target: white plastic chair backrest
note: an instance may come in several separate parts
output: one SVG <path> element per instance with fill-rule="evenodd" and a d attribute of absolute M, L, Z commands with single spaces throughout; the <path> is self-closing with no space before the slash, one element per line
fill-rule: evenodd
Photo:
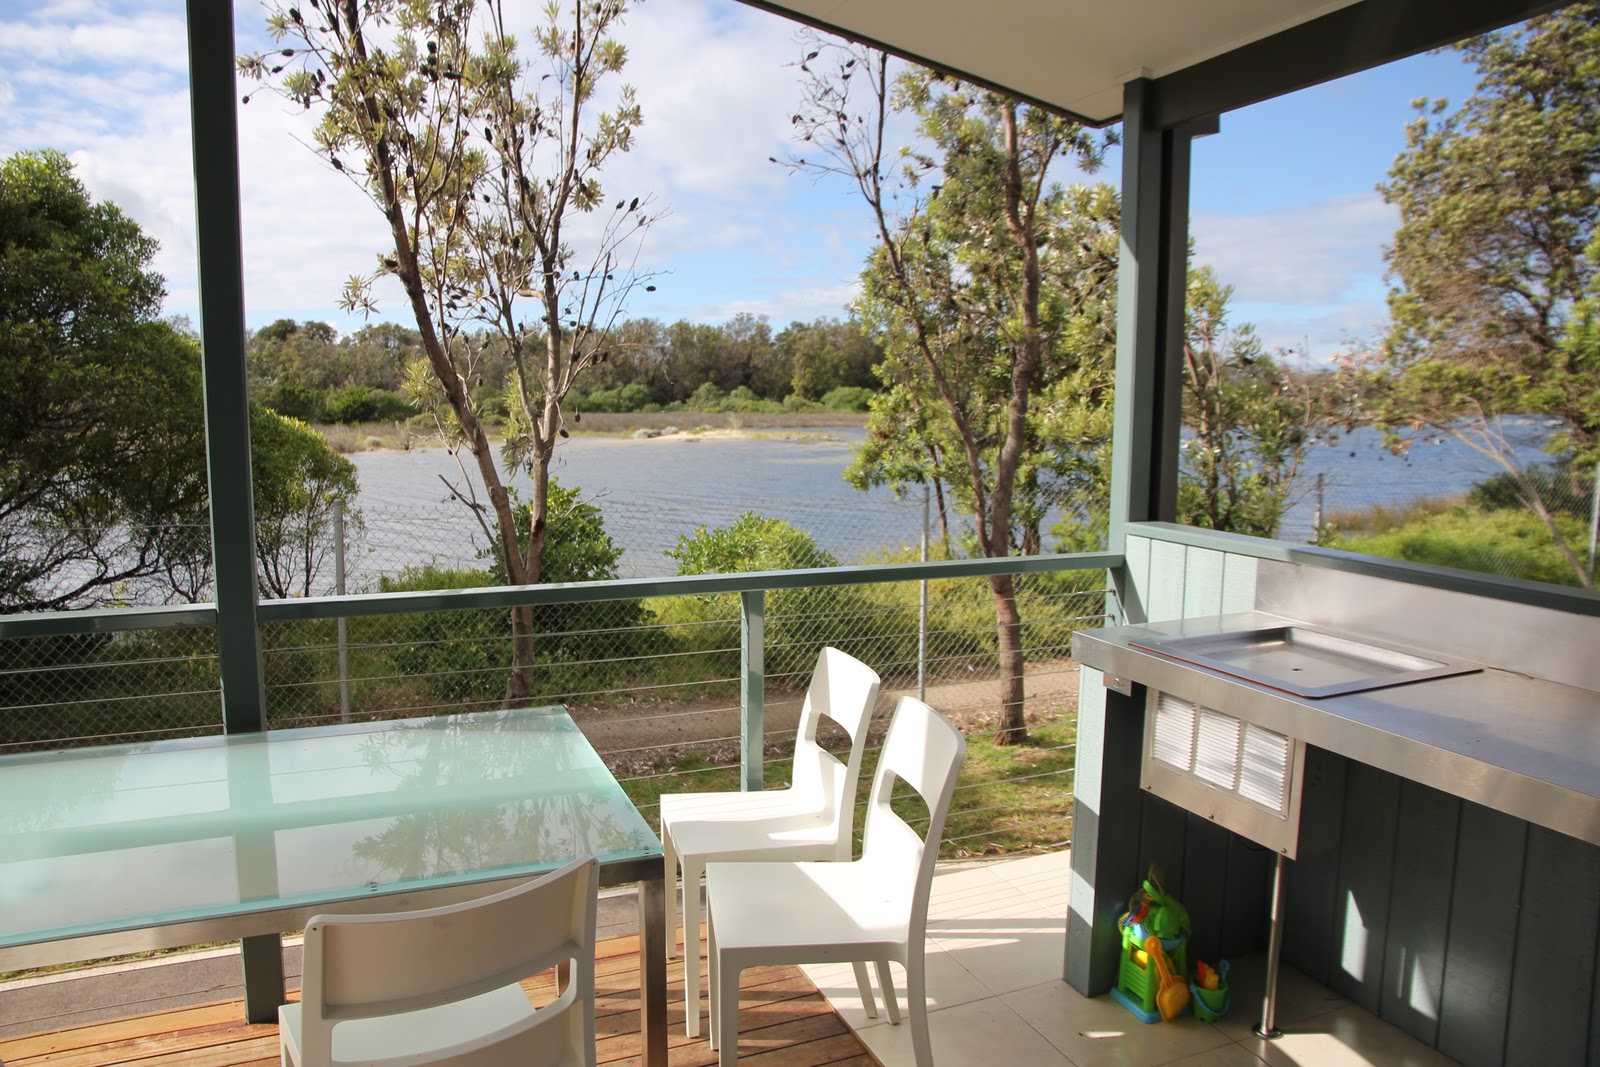
<path fill-rule="evenodd" d="M 822 648 L 800 714 L 790 788 L 810 801 L 834 823 L 838 831 L 840 858 L 849 858 L 852 840 L 854 801 L 870 718 L 876 704 L 881 681 L 876 672 L 859 660 L 833 647 Z M 818 742 L 818 731 L 824 716 L 838 724 L 852 740 L 847 760 L 842 762 Z"/>
<path fill-rule="evenodd" d="M 911 911 L 913 936 L 924 927 L 932 874 L 966 747 L 965 738 L 955 726 L 920 700 L 906 695 L 899 699 L 879 760 L 867 806 L 862 862 L 883 869 L 885 879 L 914 879 Z M 911 785 L 927 806 L 930 822 L 922 835 L 893 810 L 891 801 L 897 779 Z"/>
<path fill-rule="evenodd" d="M 491 896 L 437 908 L 390 914 L 313 916 L 305 929 L 302 996 L 302 1041 L 307 1063 L 327 1062 L 334 1025 L 340 1021 L 393 1015 L 460 1001 L 517 982 L 562 963 L 572 964 L 567 988 L 535 1017 L 497 1033 L 492 1041 L 440 1052 L 439 1063 L 496 1063 L 594 1062 L 593 1012 L 598 864 L 593 856 L 578 859 L 551 874 Z"/>

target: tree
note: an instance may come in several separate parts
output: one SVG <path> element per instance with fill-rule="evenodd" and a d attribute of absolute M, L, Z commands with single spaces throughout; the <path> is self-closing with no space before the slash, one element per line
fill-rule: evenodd
<path fill-rule="evenodd" d="M 30 611 L 100 603 L 128 595 L 130 587 L 186 572 L 185 562 L 208 552 L 198 350 L 192 339 L 159 318 L 164 282 L 150 267 L 157 245 L 111 202 L 92 203 L 61 152 L 22 152 L 0 163 L 0 611 Z"/>
<path fill-rule="evenodd" d="M 805 399 L 818 400 L 837 388 L 852 387 L 875 389 L 880 384 L 872 369 L 882 356 L 881 349 L 866 332 L 858 319 L 843 321 L 832 318 L 820 318 L 811 323 L 794 322 L 777 336 L 776 343 L 791 371 L 790 387 Z"/>
<path fill-rule="evenodd" d="M 343 306 L 368 311 L 375 307 L 374 284 L 390 274 L 401 282 L 426 358 L 407 373 L 407 390 L 437 418 L 440 435 L 466 453 L 451 492 L 474 511 L 489 539 L 500 546 L 507 583 L 521 585 L 540 580 L 549 516 L 549 468 L 558 439 L 567 434 L 562 403 L 584 370 L 608 358 L 609 330 L 641 278 L 636 271 L 637 240 L 652 221 L 650 197 L 624 194 L 609 207 L 599 179 L 608 160 L 629 149 L 643 117 L 630 86 L 612 87 L 627 53 L 612 35 L 627 11 L 623 0 L 550 5 L 533 36 L 543 75 L 524 62 L 501 0 L 310 0 L 305 9 L 273 3 L 267 25 L 284 50 L 240 59 L 241 69 L 316 115 L 315 150 L 363 189 L 387 221 L 391 240 L 375 273 L 348 282 Z M 473 393 L 483 354 L 497 348 L 510 360 L 504 447 L 498 459 L 479 411 L 488 398 Z M 533 611 L 512 609 L 512 660 L 505 700 L 518 703 L 531 694 L 535 639 Z M 530 475 L 529 537 L 517 537 L 516 505 L 505 483 L 518 468 Z M 495 345 L 473 344 L 472 331 L 486 331 Z"/>
<path fill-rule="evenodd" d="M 1108 190 L 1062 189 L 1051 177 L 1060 167 L 1097 168 L 1108 142 L 1043 109 L 914 67 L 891 82 L 885 54 L 813 37 L 801 65 L 803 102 L 793 124 L 807 154 L 790 162 L 797 169 L 842 176 L 854 184 L 873 215 L 879 237 L 863 276 L 863 316 L 882 336 L 886 355 L 878 371 L 889 391 L 874 404 L 869 444 L 851 470 L 857 485 L 910 479 L 950 487 L 974 518 L 975 551 L 988 558 L 1040 551 L 1040 525 L 1055 496 L 1056 476 L 1079 462 L 1067 452 L 1093 452 L 1094 442 L 1064 442 L 1039 420 L 1035 406 L 1056 384 L 1073 377 L 1075 401 L 1057 391 L 1055 401 L 1101 407 L 1109 392 L 1107 280 L 1115 271 L 1115 195 Z M 1025 741 L 1022 627 L 1012 575 L 988 579 L 995 606 L 1002 692 L 998 742 Z M 916 117 L 920 139 L 897 172 L 885 161 L 885 129 L 894 108 Z"/>
<path fill-rule="evenodd" d="M 252 476 L 255 506 L 258 579 L 264 597 L 312 596 L 315 582 L 334 547 L 334 512 L 337 502 L 353 504 L 358 489 L 356 468 L 349 460 L 332 451 L 319 434 L 298 420 L 284 417 L 258 404 L 251 404 Z M 358 517 L 351 508 L 349 521 L 356 524 Z"/>
<path fill-rule="evenodd" d="M 1481 77 L 1473 94 L 1454 112 L 1446 101 L 1423 101 L 1382 192 L 1401 212 L 1401 224 L 1386 255 L 1395 286 L 1389 299 L 1393 323 L 1386 350 L 1373 358 L 1380 380 L 1372 418 L 1396 430 L 1425 428 L 1450 433 L 1516 476 L 1518 468 L 1499 421 L 1509 415 L 1538 413 L 1554 416 L 1561 425 L 1548 446 L 1558 455 L 1593 457 L 1600 432 L 1600 364 L 1587 358 L 1572 316 L 1593 289 L 1600 262 L 1587 255 L 1600 214 L 1600 64 L 1600 4 L 1577 4 L 1459 46 Z M 1522 479 L 1523 497 L 1586 586 L 1592 582 L 1531 480 Z"/>
<path fill-rule="evenodd" d="M 1187 323 L 1184 347 L 1184 423 L 1191 433 L 1185 441 L 1185 464 L 1179 488 L 1179 520 L 1188 525 L 1269 537 L 1275 536 L 1318 412 L 1309 392 L 1299 389 L 1277 360 L 1264 351 L 1251 325 L 1231 326 L 1227 308 L 1233 287 L 1220 284 L 1210 267 L 1190 271 L 1187 288 Z"/>

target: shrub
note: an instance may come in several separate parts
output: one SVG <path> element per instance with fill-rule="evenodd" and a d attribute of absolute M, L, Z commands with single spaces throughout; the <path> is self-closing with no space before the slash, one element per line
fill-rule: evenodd
<path fill-rule="evenodd" d="M 1585 518 L 1589 517 L 1594 483 L 1593 468 L 1575 470 L 1570 457 L 1563 457 L 1553 463 L 1533 464 L 1522 471 L 1548 509 L 1553 513 Z M 1468 503 L 1485 511 L 1506 510 L 1521 510 L 1526 508 L 1517 479 L 1509 473 L 1502 473 L 1474 486 L 1468 495 Z"/>
<path fill-rule="evenodd" d="M 611 413 L 623 413 L 636 412 L 655 402 L 657 398 L 648 386 L 640 383 L 630 383 L 610 389 L 600 390 L 586 396 L 575 393 L 569 394 L 566 407 L 572 410 Z"/>
<path fill-rule="evenodd" d="M 873 610 L 859 588 L 850 586 L 770 590 L 766 597 L 766 665 L 770 675 L 807 674 L 821 647 L 830 644 L 850 652 L 871 639 L 872 626 L 863 626 L 862 618 Z M 838 566 L 837 559 L 817 545 L 812 535 L 782 520 L 746 513 L 729 526 L 714 529 L 701 526 L 665 554 L 678 561 L 679 575 L 809 569 Z M 737 616 L 737 594 L 677 598 L 662 615 L 671 622 L 698 625 Z"/>
<path fill-rule="evenodd" d="M 703 383 L 687 398 L 678 406 L 681 410 L 692 411 L 717 411 L 726 394 L 715 383 L 707 381 Z"/>
<path fill-rule="evenodd" d="M 575 665 L 574 682 L 586 689 L 599 687 L 637 659 L 654 651 L 655 632 L 642 629 L 649 615 L 641 599 L 626 599 L 538 606 L 534 612 L 537 662 L 548 667 L 563 664 Z M 565 487 L 552 477 L 548 491 L 547 540 L 541 567 L 541 583 L 577 583 L 615 579 L 622 550 L 606 531 L 600 507 L 583 500 L 579 487 Z M 519 538 L 524 547 L 527 543 L 529 510 L 519 506 L 515 512 Z M 505 574 L 498 546 L 492 552 L 492 584 L 504 584 Z M 553 685 L 551 672 L 545 671 L 547 682 Z"/>
<path fill-rule="evenodd" d="M 393 422 L 404 421 L 415 413 L 415 409 L 402 393 L 361 386 L 347 386 L 327 392 L 322 401 L 320 411 L 321 421 L 332 423 Z"/>
<path fill-rule="evenodd" d="M 781 406 L 783 411 L 789 413 L 808 413 L 826 410 L 821 403 L 807 399 L 799 393 L 791 393 L 783 399 Z"/>
<path fill-rule="evenodd" d="M 323 395 L 320 391 L 312 389 L 292 380 L 282 380 L 262 399 L 266 406 L 283 416 L 308 421 L 315 421 L 320 417 Z"/>
<path fill-rule="evenodd" d="M 369 641 L 387 647 L 392 671 L 411 680 L 437 700 L 467 704 L 497 700 L 504 692 L 511 660 L 510 613 L 496 608 L 372 617 L 362 621 L 362 643 Z M 397 575 L 380 577 L 379 592 L 392 592 L 476 588 L 499 584 L 488 570 L 439 568 L 431 564 L 408 566 Z"/>
<path fill-rule="evenodd" d="M 1335 537 L 1334 547 L 1395 559 L 1566 585 L 1578 585 L 1576 574 L 1537 517 L 1524 510 L 1481 510 L 1464 506 L 1446 513 L 1422 516 L 1395 529 L 1369 537 Z M 1582 544 L 1586 533 L 1580 520 L 1560 514 L 1556 517 L 1569 544 Z"/>
<path fill-rule="evenodd" d="M 870 401 L 874 394 L 871 390 L 862 387 L 842 386 L 825 393 L 821 400 L 822 407 L 829 411 L 842 412 L 868 412 Z"/>

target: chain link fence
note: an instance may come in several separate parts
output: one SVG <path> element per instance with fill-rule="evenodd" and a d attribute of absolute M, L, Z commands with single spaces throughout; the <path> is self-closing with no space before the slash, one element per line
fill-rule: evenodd
<path fill-rule="evenodd" d="M 1105 624 L 1105 570 L 1015 576 L 1014 600 L 1022 621 L 1024 726 L 1008 733 L 1000 727 L 1005 685 L 998 654 L 995 596 L 987 579 L 960 578 L 782 589 L 766 593 L 764 763 L 768 788 L 786 785 L 796 726 L 810 672 L 823 645 L 839 647 L 873 666 L 885 681 L 868 752 L 875 753 L 898 695 L 918 695 L 962 725 L 974 742 L 946 840 L 949 855 L 1060 845 L 1070 840 L 1078 667 L 1069 655 L 1072 632 Z M 649 819 L 662 792 L 739 788 L 742 678 L 740 596 L 717 593 L 535 607 L 536 641 L 531 691 L 518 704 L 564 704 Z M 470 711 L 503 706 L 511 673 L 510 616 L 502 608 L 267 624 L 261 629 L 268 729 Z M 0 753 L 221 732 L 221 707 L 214 632 L 186 628 L 0 640 Z M 847 740 L 841 735 L 824 740 L 842 750 Z"/>
<path fill-rule="evenodd" d="M 1593 588 L 1600 540 L 1600 478 L 1594 468 L 1577 468 L 1552 462 L 1534 462 L 1517 472 L 1486 473 L 1469 488 L 1451 491 L 1427 471 L 1412 470 L 1396 460 L 1387 479 L 1328 473 L 1310 478 L 1285 517 L 1280 535 L 1284 540 L 1321 543 L 1358 552 L 1514 578 Z"/>
<path fill-rule="evenodd" d="M 741 729 L 739 596 L 720 593 L 535 608 L 536 658 L 527 705 L 564 704 L 649 818 L 661 793 L 737 787 Z M 899 694 L 919 694 L 979 740 L 1004 735 L 994 595 L 984 578 L 928 581 L 925 625 L 919 581 L 777 590 L 766 596 L 765 775 L 769 788 L 785 785 L 803 694 L 820 648 L 836 646 L 872 665 L 885 680 L 874 732 L 878 742 Z M 349 618 L 341 644 L 336 620 L 275 625 L 263 629 L 270 728 L 477 710 L 502 706 L 510 677 L 511 641 L 508 612 L 488 609 Z M 1105 571 L 1017 576 L 1015 598 L 1023 625 L 1025 727 L 998 746 L 961 786 L 948 847 L 963 854 L 1059 843 L 1069 840 L 1078 671 L 1069 654 L 1072 631 L 1105 624 Z"/>

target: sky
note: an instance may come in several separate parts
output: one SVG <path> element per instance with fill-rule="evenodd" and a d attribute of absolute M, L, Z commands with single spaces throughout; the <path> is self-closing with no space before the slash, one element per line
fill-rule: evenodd
<path fill-rule="evenodd" d="M 767 316 L 777 330 L 791 321 L 845 315 L 874 232 L 868 211 L 840 180 L 795 175 L 768 160 L 791 153 L 790 118 L 797 101 L 798 26 L 731 0 L 647 0 L 630 12 L 619 37 L 630 53 L 625 78 L 636 87 L 645 116 L 634 149 L 606 169 L 607 197 L 653 196 L 663 216 L 648 233 L 639 262 L 660 277 L 629 305 L 629 316 L 719 323 L 739 313 Z M 1473 89 L 1473 73 L 1455 54 L 1422 56 L 1222 116 L 1219 134 L 1195 142 L 1191 209 L 1196 258 L 1234 287 L 1233 320 L 1253 323 L 1269 348 L 1290 350 L 1314 364 L 1382 333 L 1385 314 L 1382 250 L 1398 220 L 1375 189 L 1401 149 L 1413 99 L 1443 96 L 1457 102 Z M 45 146 L 66 152 L 92 197 L 113 200 L 161 244 L 156 266 L 167 282 L 166 313 L 199 320 L 183 0 L 9 0 L 0 7 L 0 156 Z M 305 148 L 310 123 L 281 100 L 264 93 L 239 110 L 246 320 L 253 329 L 280 318 L 327 320 L 343 333 L 367 322 L 336 307 L 346 277 L 371 270 L 387 236 L 383 218 L 364 194 Z M 241 53 L 272 47 L 257 0 L 236 0 L 236 40 Z M 379 291 L 379 319 L 405 320 L 398 287 Z M 1116 157 L 1093 180 L 1118 181 Z"/>

